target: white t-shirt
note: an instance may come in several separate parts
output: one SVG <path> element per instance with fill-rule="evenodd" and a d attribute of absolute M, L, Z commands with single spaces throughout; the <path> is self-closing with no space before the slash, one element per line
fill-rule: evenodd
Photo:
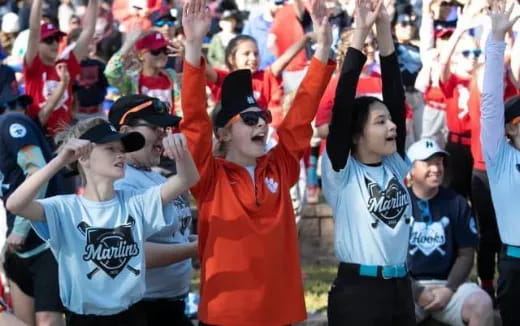
<path fill-rule="evenodd" d="M 361 163 L 350 155 L 346 167 L 338 172 L 334 172 L 327 154 L 323 158 L 322 167 L 324 196 L 332 208 L 335 221 L 335 252 L 338 259 L 343 262 L 370 265 L 377 265 L 384 266 L 406 264 L 408 242 L 412 212 L 409 195 L 403 181 L 409 169 L 409 164 L 403 160 L 398 153 L 384 158 L 380 166 L 368 166 Z"/>
<path fill-rule="evenodd" d="M 114 199 L 102 202 L 90 201 L 78 195 L 55 196 L 37 201 L 43 206 L 47 223 L 34 221 L 33 226 L 40 236 L 49 243 L 58 263 L 59 273 L 60 296 L 65 307 L 72 312 L 79 314 L 112 315 L 120 312 L 142 299 L 145 291 L 145 279 L 146 269 L 143 244 L 144 240 L 164 227 L 165 223 L 163 208 L 160 195 L 160 185 L 143 192 L 116 190 Z"/>

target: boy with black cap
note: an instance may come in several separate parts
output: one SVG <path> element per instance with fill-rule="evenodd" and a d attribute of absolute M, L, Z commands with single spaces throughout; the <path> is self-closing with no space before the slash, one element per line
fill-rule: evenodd
<path fill-rule="evenodd" d="M 192 325 L 184 313 L 185 299 L 190 289 L 190 284 L 192 273 L 192 266 L 191 259 L 197 256 L 197 242 L 192 240 L 190 233 L 190 228 L 192 217 L 186 193 L 179 196 L 169 203 L 169 208 L 165 216 L 166 225 L 158 232 L 147 239 L 147 255 L 146 292 L 143 299 L 140 303 L 146 316 L 149 325 L 160 325 L 166 314 L 171 325 L 186 326 Z M 163 148 L 162 142 L 165 137 L 173 137 L 165 132 L 165 128 L 178 126 L 180 118 L 170 114 L 165 104 L 154 98 L 143 95 L 128 95 L 121 98 L 115 103 L 109 114 L 109 119 L 116 128 L 123 132 L 139 132 L 145 138 L 145 145 L 140 150 L 126 154 L 127 164 L 125 170 L 125 177 L 115 182 L 115 189 L 145 191 L 150 188 L 164 183 L 168 179 L 150 168 L 159 165 Z M 161 260 L 161 266 L 151 266 L 149 260 L 153 255 Z M 164 260 L 170 260 L 169 265 L 165 264 Z"/>
<path fill-rule="evenodd" d="M 513 97 L 504 104 L 504 69 L 505 35 L 520 17 L 511 18 L 514 3 L 506 10 L 505 2 L 494 3 L 490 16 L 492 29 L 487 42 L 483 90 L 481 98 L 481 142 L 489 179 L 492 199 L 495 210 L 500 237 L 503 244 L 500 257 L 497 293 L 498 304 L 504 326 L 520 325 L 520 314 L 518 314 L 518 303 L 520 299 L 520 226 L 518 196 L 520 188 L 520 97 Z"/>
<path fill-rule="evenodd" d="M 210 15 L 203 0 L 191 0 L 184 5 L 183 24 L 186 40 L 186 46 L 182 98 L 184 114 L 181 129 L 186 135 L 190 148 L 201 174 L 201 181 L 191 190 L 199 206 L 199 250 L 201 262 L 201 297 L 198 314 L 201 324 L 223 325 L 278 326 L 296 323 L 306 318 L 294 213 L 289 189 L 299 178 L 299 162 L 308 146 L 312 133 L 311 122 L 315 115 L 321 97 L 336 66 L 328 60 L 332 39 L 331 30 L 326 18 L 326 10 L 322 1 L 312 1 L 312 16 L 318 40 L 316 52 L 310 64 L 308 72 L 296 94 L 292 107 L 277 131 L 279 138 L 278 144 L 266 154 L 264 149 L 271 117 L 270 112 L 259 107 L 253 94 L 250 70 L 237 70 L 227 76 L 223 83 L 221 107 L 212 124 L 206 110 L 205 89 L 205 62 L 201 62 L 202 44 L 210 24 Z M 225 150 L 224 157 L 215 157 L 212 153 L 213 129 Z"/>
<path fill-rule="evenodd" d="M 445 158 L 448 154 L 432 139 L 423 139 L 411 145 L 407 153 L 408 157 L 413 164 L 410 174 L 411 186 L 409 191 L 412 202 L 414 220 L 411 227 L 407 265 L 414 284 L 415 292 L 415 315 L 419 323 L 430 315 L 434 319 L 453 326 L 475 325 L 493 325 L 493 308 L 491 299 L 477 284 L 467 282 L 473 263 L 475 249 L 478 243 L 478 232 L 475 220 L 465 199 L 454 191 L 441 186 L 444 176 Z"/>

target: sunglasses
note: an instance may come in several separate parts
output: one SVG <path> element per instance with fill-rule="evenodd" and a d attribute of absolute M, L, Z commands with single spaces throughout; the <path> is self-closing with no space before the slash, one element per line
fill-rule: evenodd
<path fill-rule="evenodd" d="M 56 42 L 57 43 L 59 43 L 61 39 L 61 37 L 59 36 L 51 36 L 42 40 L 42 42 L 48 45 L 51 45 Z"/>
<path fill-rule="evenodd" d="M 232 124 L 236 122 L 240 119 L 247 125 L 250 126 L 256 126 L 258 123 L 260 118 L 264 120 L 268 124 L 272 122 L 272 116 L 270 111 L 266 110 L 263 110 L 259 111 L 248 111 L 242 112 L 234 116 L 228 123 L 228 125 Z"/>
<path fill-rule="evenodd" d="M 168 54 L 168 50 L 167 47 L 164 47 L 159 49 L 153 50 L 148 51 L 154 56 L 157 56 L 161 54 L 162 53 L 166 55 Z"/>
<path fill-rule="evenodd" d="M 461 53 L 465 58 L 469 58 L 472 54 L 473 56 L 473 57 L 477 59 L 482 54 L 482 50 L 478 49 L 473 49 L 475 50 L 467 50 L 461 51 Z"/>
<path fill-rule="evenodd" d="M 148 109 L 150 110 L 150 114 L 161 115 L 165 115 L 169 114 L 169 108 L 166 103 L 162 102 L 161 100 L 154 98 L 154 99 L 143 103 L 132 108 L 125 112 L 119 121 L 119 125 L 123 125 L 125 120 L 129 114 L 136 113 L 144 109 Z"/>
<path fill-rule="evenodd" d="M 403 21 L 399 23 L 401 27 L 407 27 L 415 25 L 410 21 Z"/>
<path fill-rule="evenodd" d="M 160 20 L 158 21 L 157 21 L 153 24 L 157 27 L 162 27 L 166 25 L 166 26 L 171 27 L 175 25 L 175 21 L 169 20 Z"/>

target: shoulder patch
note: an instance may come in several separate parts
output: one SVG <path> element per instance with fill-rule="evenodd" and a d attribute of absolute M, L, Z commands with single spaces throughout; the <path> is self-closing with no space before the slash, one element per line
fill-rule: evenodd
<path fill-rule="evenodd" d="M 9 127 L 9 134 L 14 138 L 20 138 L 24 137 L 27 133 L 27 129 L 22 125 L 18 123 L 12 123 Z"/>

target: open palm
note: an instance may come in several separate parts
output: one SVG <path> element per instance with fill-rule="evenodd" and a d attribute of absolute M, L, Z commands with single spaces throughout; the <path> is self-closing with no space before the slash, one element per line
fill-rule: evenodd
<path fill-rule="evenodd" d="M 332 34 L 331 27 L 328 21 L 327 11 L 323 0 L 311 0 L 311 16 L 313 23 L 314 31 L 317 43 L 321 44 L 325 46 L 330 46 L 332 43 Z"/>
<path fill-rule="evenodd" d="M 491 12 L 489 16 L 490 16 L 492 28 L 492 31 L 500 32 L 505 34 L 505 33 L 512 28 L 512 27 L 520 17 L 519 15 L 511 19 L 511 15 L 514 7 L 514 3 L 510 5 L 509 9 L 505 10 L 506 4 L 505 6 L 505 1 L 494 1 Z"/>
<path fill-rule="evenodd" d="M 373 25 L 378 16 L 381 9 L 382 4 L 382 0 L 378 0 L 375 3 L 369 0 L 357 0 L 357 4 L 356 8 L 355 17 L 356 28 L 366 29 L 370 29 Z"/>
<path fill-rule="evenodd" d="M 206 6 L 205 0 L 190 0 L 185 3 L 183 10 L 182 24 L 186 40 L 202 40 L 207 34 L 210 26 L 211 20 L 211 16 L 209 10 Z"/>

